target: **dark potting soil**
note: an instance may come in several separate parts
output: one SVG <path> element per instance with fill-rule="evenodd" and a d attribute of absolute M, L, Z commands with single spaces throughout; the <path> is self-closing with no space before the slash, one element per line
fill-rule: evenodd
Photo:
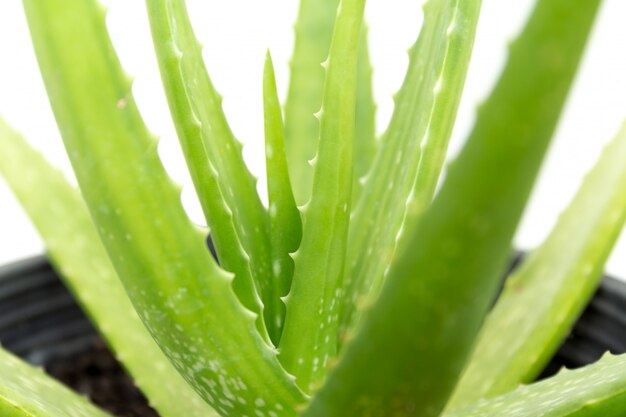
<path fill-rule="evenodd" d="M 158 413 L 148 405 L 147 400 L 135 386 L 132 381 L 108 349 L 102 340 L 96 339 L 88 349 L 81 353 L 71 357 L 55 359 L 45 366 L 47 372 L 75 391 L 87 396 L 93 403 L 119 417 L 158 417 Z"/>

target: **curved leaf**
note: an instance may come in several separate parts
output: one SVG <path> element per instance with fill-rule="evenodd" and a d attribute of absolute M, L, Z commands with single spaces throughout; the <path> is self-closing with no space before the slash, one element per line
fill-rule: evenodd
<path fill-rule="evenodd" d="M 524 417 L 531 416 L 554 417 L 622 417 L 626 408 L 626 355 L 614 357 L 607 355 L 597 363 L 574 371 L 564 371 L 549 379 L 530 385 L 520 387 L 508 394 L 488 400 L 481 401 L 467 408 L 445 414 L 444 417 Z"/>
<path fill-rule="evenodd" d="M 16 132 L 0 118 L 0 172 L 15 194 L 44 240 L 50 257 L 65 283 L 77 297 L 80 303 L 130 374 L 137 385 L 163 417 L 177 417 L 181 415 L 192 417 L 204 417 L 217 415 L 187 384 L 162 353 L 137 315 L 124 290 L 102 244 L 79 191 L 70 185 L 61 172 L 57 171 Z"/>
<path fill-rule="evenodd" d="M 532 382 L 550 360 L 597 288 L 603 275 L 603 267 L 618 237 L 626 219 L 626 123 L 620 133 L 606 149 L 573 200 L 543 244 L 531 254 L 507 281 L 505 289 L 482 329 L 476 349 L 451 401 L 450 408 L 466 406 L 480 399 L 499 395 L 515 388 L 521 383 Z"/>
<path fill-rule="evenodd" d="M 233 136 L 221 106 L 222 100 L 212 84 L 205 67 L 200 46 L 194 35 L 184 0 L 147 0 L 147 6 L 155 48 L 161 71 L 161 75 L 171 112 L 193 181 L 207 220 L 221 265 L 235 274 L 234 289 L 246 307 L 259 315 L 258 327 L 262 335 L 268 330 L 273 340 L 277 340 L 279 332 L 274 323 L 281 319 L 282 304 L 271 272 L 267 214 L 256 192 L 256 181 L 249 172 L 243 160 L 240 143 Z"/>
<path fill-rule="evenodd" d="M 438 194 L 415 228 L 407 229 L 406 246 L 392 262 L 387 280 L 378 300 L 367 312 L 352 341 L 347 344 L 336 368 L 303 416 L 310 417 L 331 417 L 349 415 L 365 415 L 376 417 L 395 415 L 428 417 L 440 415 L 469 356 L 481 325 L 497 290 L 510 253 L 510 244 L 558 119 L 579 62 L 599 4 L 599 0 L 584 0 L 573 9 L 569 0 L 542 0 L 513 48 L 509 62 L 491 97 L 481 109 L 474 129 L 457 159 L 451 166 Z M 461 1 L 456 5 L 466 11 L 457 17 L 475 22 L 481 2 Z M 448 33 L 466 29 L 465 25 L 454 26 Z"/>
<path fill-rule="evenodd" d="M 83 195 L 103 243 L 135 308 L 157 342 L 179 372 L 216 411 L 234 416 L 253 415 L 261 404 L 282 406 L 284 416 L 295 415 L 294 406 L 306 400 L 278 362 L 275 352 L 259 335 L 255 327 L 255 316 L 242 306 L 232 288 L 232 276 L 220 269 L 206 248 L 205 237 L 192 225 L 182 207 L 178 189 L 167 176 L 157 153 L 157 143 L 149 134 L 134 103 L 128 78 L 122 71 L 105 28 L 105 15 L 96 0 L 23 0 L 37 57 L 52 106 Z"/>
<path fill-rule="evenodd" d="M 39 370 L 34 368 L 0 348 L 0 416 L 9 417 L 112 417 L 107 413 L 100 410 L 83 397 L 71 391 Z"/>
<path fill-rule="evenodd" d="M 328 57 L 339 0 L 301 0 L 297 21 L 294 27 L 295 34 L 293 58 L 290 63 L 290 80 L 285 110 L 285 142 L 290 176 L 296 200 L 299 205 L 307 203 L 311 194 L 313 179 L 313 169 L 309 163 L 315 155 L 319 139 L 319 122 L 314 116 L 322 104 L 324 88 L 325 72 L 320 64 Z"/>
<path fill-rule="evenodd" d="M 290 81 L 285 110 L 285 139 L 290 175 L 297 203 L 303 205 L 309 201 L 311 194 L 314 170 L 310 162 L 314 156 L 318 145 L 319 135 L 319 124 L 314 115 L 320 108 L 323 98 L 325 74 L 321 64 L 327 58 L 331 42 L 339 0 L 301 0 L 297 21 L 295 25 L 295 43 L 293 57 L 290 64 Z M 357 79 L 356 126 L 354 152 L 355 168 L 354 172 L 353 201 L 357 199 L 361 187 L 357 180 L 366 173 L 372 161 L 376 149 L 375 134 L 375 106 L 373 101 L 372 80 L 372 68 L 369 61 L 367 29 L 363 26 L 360 43 Z"/>
<path fill-rule="evenodd" d="M 352 192 L 352 206 L 355 206 L 359 198 L 364 185 L 362 180 L 370 170 L 378 148 L 378 144 L 376 138 L 376 105 L 374 101 L 373 88 L 373 68 L 370 59 L 368 43 L 368 27 L 364 24 L 361 31 L 361 39 L 359 47 L 359 53 L 357 69 L 357 90 L 355 124 L 354 163 L 354 170 Z"/>
<path fill-rule="evenodd" d="M 380 290 L 390 261 L 401 248 L 404 231 L 411 229 L 425 208 L 430 204 L 443 162 L 462 93 L 471 54 L 478 15 L 473 1 L 431 1 L 424 5 L 424 24 L 416 43 L 409 51 L 410 62 L 404 82 L 395 99 L 396 104 L 392 118 L 370 172 L 363 178 L 362 195 L 354 210 L 351 226 L 347 259 L 346 288 L 341 321 L 344 330 L 351 328 L 359 314 L 360 299 L 366 297 L 375 298 Z"/>

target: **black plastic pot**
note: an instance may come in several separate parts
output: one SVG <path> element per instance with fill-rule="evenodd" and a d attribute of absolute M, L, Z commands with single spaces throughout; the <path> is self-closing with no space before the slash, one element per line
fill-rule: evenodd
<path fill-rule="evenodd" d="M 159 417 L 116 360 L 77 304 L 73 297 L 63 285 L 45 257 L 41 256 L 0 267 L 0 342 L 5 348 L 35 365 L 44 367 L 47 372 L 71 388 L 90 398 L 93 402 L 114 415 L 122 417 Z"/>
<path fill-rule="evenodd" d="M 83 351 L 98 337 L 95 330 L 76 303 L 73 297 L 63 285 L 45 257 L 41 256 L 0 267 L 0 342 L 8 350 L 36 365 L 45 365 L 57 359 L 67 358 Z"/>
<path fill-rule="evenodd" d="M 568 337 L 562 345 L 555 356 L 543 372 L 540 378 L 555 374 L 563 366 L 571 369 L 581 367 L 596 361 L 607 351 L 616 354 L 626 353 L 626 283 L 610 277 L 605 277 L 601 285 L 579 319 Z"/>
<path fill-rule="evenodd" d="M 96 332 L 58 277 L 45 257 L 39 256 L 0 268 L 0 341 L 4 347 L 36 365 L 51 366 L 58 362 L 72 360 L 95 346 L 103 346 Z M 626 352 L 626 283 L 606 276 L 599 289 L 570 334 L 540 378 L 551 375 L 563 366 L 570 368 L 580 367 L 596 361 L 606 350 L 617 354 Z M 120 415 L 147 415 L 140 413 L 126 413 Z"/>

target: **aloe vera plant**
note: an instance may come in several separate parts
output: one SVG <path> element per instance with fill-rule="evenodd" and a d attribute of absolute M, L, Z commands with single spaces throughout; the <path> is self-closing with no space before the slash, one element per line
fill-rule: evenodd
<path fill-rule="evenodd" d="M 376 140 L 364 0 L 302 0 L 298 17 L 291 81 L 283 116 L 270 52 L 264 64 L 263 95 L 269 206 L 264 206 L 221 105 L 221 98 L 206 69 L 184 0 L 146 0 L 154 48 L 172 118 L 218 257 L 212 257 L 205 244 L 208 231 L 192 225 L 180 203 L 180 188 L 169 179 L 156 152 L 158 142 L 144 124 L 132 96 L 132 81 L 122 68 L 106 31 L 106 12 L 97 0 L 23 0 L 33 44 L 54 113 L 80 187 L 74 188 L 6 122 L 0 119 L 0 171 L 43 237 L 55 266 L 129 373 L 161 416 L 318 417 L 623 416 L 626 412 L 626 356 L 606 356 L 596 364 L 533 384 L 597 287 L 606 260 L 626 220 L 626 125 L 618 132 L 547 239 L 520 265 L 491 309 L 511 252 L 511 241 L 566 100 L 601 1 L 539 0 L 524 29 L 511 45 L 506 66 L 491 95 L 479 109 L 475 126 L 461 152 L 439 181 L 465 81 L 481 7 L 481 0 L 430 0 L 425 3 L 423 28 L 409 54 L 409 64 L 389 126 Z M 8 353 L 0 350 L 0 414 L 12 417 L 107 416 L 104 412 Z"/>

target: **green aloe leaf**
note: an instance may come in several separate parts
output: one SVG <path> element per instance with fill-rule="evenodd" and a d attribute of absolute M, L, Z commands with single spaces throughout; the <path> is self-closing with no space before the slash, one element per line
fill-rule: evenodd
<path fill-rule="evenodd" d="M 352 207 L 357 202 L 362 191 L 363 184 L 362 180 L 370 170 L 376 154 L 378 145 L 376 138 L 376 125 L 375 121 L 376 113 L 376 107 L 373 92 L 373 68 L 370 59 L 368 43 L 368 27 L 364 24 L 362 28 L 357 70 L 357 96 L 356 101 L 354 159 L 354 177 L 352 191 Z"/>
<path fill-rule="evenodd" d="M 280 346 L 280 359 L 287 370 L 296 376 L 296 381 L 303 390 L 310 391 L 321 381 L 326 372 L 326 361 L 336 354 L 339 305 L 341 293 L 350 210 L 353 173 L 352 165 L 354 134 L 356 91 L 357 53 L 365 0 L 342 0 L 328 60 L 323 103 L 319 116 L 320 120 L 320 138 L 311 200 L 302 211 L 303 225 L 303 235 L 301 247 L 294 256 L 295 266 L 292 288 L 287 298 L 287 316 Z"/>
<path fill-rule="evenodd" d="M 185 382 L 158 347 L 137 315 L 122 286 L 103 246 L 79 191 L 70 185 L 61 172 L 57 171 L 16 132 L 0 118 L 0 173 L 8 183 L 46 243 L 48 253 L 66 285 L 70 288 L 130 374 L 137 385 L 163 417 L 176 417 L 183 415 L 194 417 L 217 415 Z M 23 167 L 29 167 L 26 175 Z"/>
<path fill-rule="evenodd" d="M 351 341 L 346 346 L 336 367 L 305 413 L 306 417 L 326 417 L 367 415 L 373 417 L 396 415 L 426 417 L 440 415 L 468 358 L 490 304 L 494 297 L 510 254 L 510 243 L 554 130 L 578 65 L 599 4 L 598 0 L 580 1 L 574 9 L 568 0 L 546 0 L 539 3 L 521 36 L 513 45 L 509 61 L 492 95 L 480 110 L 474 129 L 457 159 L 451 166 L 438 194 L 415 228 L 407 229 L 406 246 L 393 261 L 384 287 L 377 301 L 367 312 Z M 451 34 L 466 27 L 460 24 L 448 30 Z M 472 14 L 478 14 L 479 2 L 475 2 Z"/>
<path fill-rule="evenodd" d="M 83 397 L 71 391 L 38 369 L 34 368 L 0 348 L 0 416 L 9 417 L 112 417 L 107 413 L 100 410 Z"/>
<path fill-rule="evenodd" d="M 404 82 L 395 99 L 396 105 L 390 123 L 370 172 L 363 178 L 362 195 L 355 208 L 351 224 L 348 250 L 344 310 L 340 316 L 343 329 L 350 328 L 358 315 L 359 298 L 375 297 L 378 293 L 391 260 L 401 244 L 400 240 L 405 230 L 409 230 L 431 201 L 443 162 L 466 78 L 478 19 L 479 1 L 431 0 L 424 5 L 424 23 L 417 41 L 409 51 L 409 67 Z"/>
<path fill-rule="evenodd" d="M 73 0 L 24 0 L 26 14 L 40 67 L 52 106 L 83 195 L 99 234 L 135 308 L 158 344 L 181 374 L 216 411 L 234 416 L 253 415 L 261 408 L 280 407 L 284 416 L 295 415 L 294 407 L 306 399 L 279 363 L 275 352 L 256 331 L 254 314 L 244 308 L 232 289 L 232 275 L 220 269 L 206 248 L 205 237 L 189 220 L 181 205 L 179 190 L 167 175 L 157 154 L 157 141 L 150 135 L 141 118 L 131 93 L 131 83 L 122 69 L 106 32 L 105 13 L 97 1 Z"/>
<path fill-rule="evenodd" d="M 277 91 L 274 68 L 271 57 L 268 50 L 265 63 L 263 84 L 265 117 L 265 143 L 270 223 L 270 235 L 273 273 L 278 280 L 280 297 L 286 296 L 291 286 L 294 268 L 294 263 L 290 255 L 296 251 L 300 245 L 302 234 L 302 224 L 299 211 L 295 202 L 289 177 L 284 144 L 284 129 L 281 109 Z M 282 330 L 282 321 L 275 326 Z M 284 318 L 284 310 L 280 317 Z"/>
<path fill-rule="evenodd" d="M 626 408 L 626 355 L 614 356 L 606 355 L 598 363 L 573 371 L 564 371 L 553 377 L 531 385 L 520 387 L 508 394 L 487 400 L 483 400 L 469 407 L 445 414 L 444 417 L 524 417 L 531 416 L 554 417 L 622 417 Z"/>
<path fill-rule="evenodd" d="M 313 170 L 308 161 L 314 157 L 319 139 L 319 121 L 313 116 L 320 108 L 323 96 L 325 75 L 321 63 L 328 57 L 339 0 L 301 0 L 297 20 L 294 27 L 295 35 L 293 56 L 290 65 L 290 81 L 285 108 L 285 142 L 290 175 L 296 201 L 300 205 L 307 203 L 311 194 L 313 178 Z"/>
<path fill-rule="evenodd" d="M 508 280 L 504 291 L 485 323 L 472 358 L 457 388 L 450 405 L 451 408 L 459 408 L 470 404 L 481 398 L 493 397 L 513 389 L 521 383 L 529 383 L 536 378 L 555 352 L 596 289 L 603 275 L 603 267 L 620 233 L 626 218 L 626 124 L 605 151 L 588 176 L 574 199 L 544 243 L 536 250 Z"/>
<path fill-rule="evenodd" d="M 285 128 L 287 156 L 292 184 L 297 203 L 301 205 L 306 204 L 310 199 L 313 181 L 314 170 L 310 163 L 316 152 L 320 135 L 319 123 L 314 116 L 322 104 L 325 74 L 321 64 L 327 58 L 331 42 L 339 0 L 301 0 L 297 21 L 295 25 L 295 43 L 293 57 L 290 64 L 290 81 L 285 110 Z M 369 61 L 367 31 L 364 25 L 359 46 L 359 56 L 357 80 L 356 128 L 354 154 L 355 164 L 355 181 L 365 173 L 372 159 L 375 148 L 375 107 L 373 103 L 372 82 L 372 69 Z M 353 197 L 357 199 L 360 186 Z"/>
<path fill-rule="evenodd" d="M 221 98 L 212 83 L 205 68 L 200 45 L 195 37 L 183 0 L 147 0 L 147 5 L 155 48 L 165 90 L 181 144 L 216 247 L 221 266 L 235 274 L 234 287 L 245 306 L 259 315 L 259 327 L 262 335 L 266 326 L 273 340 L 277 340 L 280 332 L 275 323 L 282 322 L 283 307 L 278 292 L 278 285 L 272 275 L 267 213 L 256 192 L 256 181 L 250 174 L 242 158 L 241 145 L 234 137 L 223 112 Z"/>

